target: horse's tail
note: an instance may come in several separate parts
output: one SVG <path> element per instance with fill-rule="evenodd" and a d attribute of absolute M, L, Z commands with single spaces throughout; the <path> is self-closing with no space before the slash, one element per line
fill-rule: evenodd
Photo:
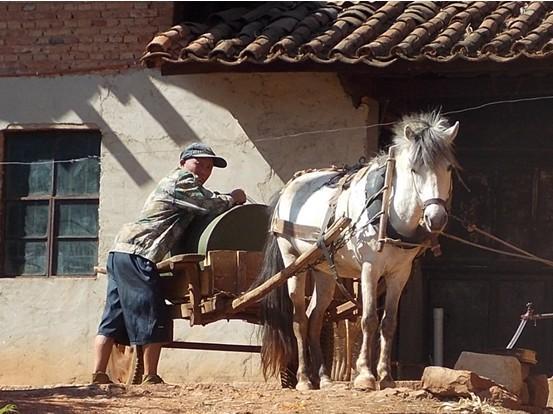
<path fill-rule="evenodd" d="M 270 291 L 261 301 L 262 343 L 261 350 L 261 361 L 263 374 L 266 379 L 271 376 L 276 376 L 279 372 L 287 367 L 289 363 L 294 360 L 297 346 L 293 332 L 292 323 L 293 307 L 289 297 L 287 283 Z M 283 269 L 284 265 L 277 241 L 277 237 L 271 232 L 269 233 L 264 250 L 263 266 L 254 286 L 259 285 Z M 274 208 L 275 203 L 271 206 Z"/>

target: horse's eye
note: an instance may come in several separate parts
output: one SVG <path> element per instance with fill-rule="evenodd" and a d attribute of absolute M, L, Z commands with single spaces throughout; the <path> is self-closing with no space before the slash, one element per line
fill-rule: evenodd
<path fill-rule="evenodd" d="M 451 172 L 454 168 L 453 165 L 450 165 L 447 167 L 447 171 Z"/>

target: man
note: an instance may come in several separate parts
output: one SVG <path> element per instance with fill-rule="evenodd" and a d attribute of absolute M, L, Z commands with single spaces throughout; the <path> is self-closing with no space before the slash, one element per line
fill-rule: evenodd
<path fill-rule="evenodd" d="M 180 156 L 180 166 L 160 181 L 146 201 L 138 220 L 125 225 L 118 234 L 114 246 L 109 254 L 107 263 L 108 283 L 106 305 L 95 341 L 95 363 L 92 382 L 98 384 L 111 383 L 105 372 L 114 342 L 125 344 L 142 345 L 144 350 L 144 373 L 143 384 L 164 383 L 156 373 L 162 345 L 170 340 L 170 321 L 166 314 L 164 299 L 160 295 L 159 276 L 155 263 L 161 261 L 176 241 L 183 237 L 186 229 L 196 215 L 219 214 L 235 205 L 245 203 L 246 195 L 242 189 L 236 189 L 228 195 L 213 193 L 202 186 L 212 173 L 213 167 L 225 168 L 228 164 L 223 158 L 216 156 L 211 148 L 201 143 L 195 143 L 184 149 Z"/>

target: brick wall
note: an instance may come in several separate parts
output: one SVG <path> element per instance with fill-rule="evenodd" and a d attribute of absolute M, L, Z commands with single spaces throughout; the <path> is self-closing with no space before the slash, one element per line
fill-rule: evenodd
<path fill-rule="evenodd" d="M 56 75 L 65 73 L 119 71 L 138 65 L 138 61 L 146 45 L 156 33 L 167 30 L 172 24 L 173 2 L 0 2 L 0 76 Z"/>

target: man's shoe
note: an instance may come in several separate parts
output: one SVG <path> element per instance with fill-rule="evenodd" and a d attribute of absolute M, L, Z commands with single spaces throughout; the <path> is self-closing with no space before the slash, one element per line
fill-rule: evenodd
<path fill-rule="evenodd" d="M 97 372 L 92 374 L 92 384 L 113 384 L 109 377 L 106 373 L 101 372 Z"/>
<path fill-rule="evenodd" d="M 143 385 L 158 384 L 164 384 L 164 382 L 162 378 L 159 375 L 155 374 L 149 374 L 144 376 L 141 384 Z"/>

